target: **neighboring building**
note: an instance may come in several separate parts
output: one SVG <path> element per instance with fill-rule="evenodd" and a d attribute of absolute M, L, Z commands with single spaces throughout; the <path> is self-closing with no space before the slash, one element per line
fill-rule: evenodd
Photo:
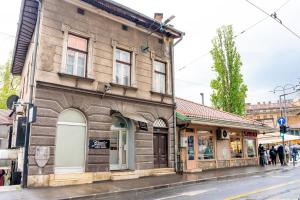
<path fill-rule="evenodd" d="M 259 102 L 256 104 L 247 104 L 246 113 L 247 118 L 257 120 L 269 125 L 270 126 L 275 128 L 279 128 L 277 121 L 281 116 L 287 115 L 287 123 L 289 127 L 290 132 L 289 133 L 293 135 L 300 135 L 300 100 L 295 101 L 291 100 L 287 100 L 286 104 L 282 102 L 281 105 L 279 102 L 273 103 L 269 102 L 269 103 L 262 102 L 264 103 Z M 285 111 L 284 113 L 283 107 L 286 107 Z"/>
<path fill-rule="evenodd" d="M 134 178 L 151 175 L 155 173 L 174 171 L 174 110 L 172 76 L 174 68 L 172 64 L 173 46 L 175 39 L 180 39 L 184 34 L 170 26 L 162 26 L 159 17 L 155 20 L 115 2 L 107 0 L 42 0 L 40 28 L 38 35 L 37 61 L 33 94 L 33 100 L 38 109 L 36 123 L 32 124 L 31 132 L 29 158 L 29 171 L 28 186 L 52 186 L 91 183 L 95 181 Z M 12 66 L 12 74 L 21 76 L 21 86 L 20 97 L 24 103 L 28 102 L 30 91 L 29 81 L 34 47 L 34 28 L 37 20 L 38 4 L 36 0 L 23 0 Z M 39 146 L 50 147 L 50 158 L 44 168 L 40 171 L 35 158 L 36 152 Z"/>
<path fill-rule="evenodd" d="M 269 127 L 260 122 L 254 120 L 250 120 L 233 114 L 217 110 L 197 103 L 179 98 L 176 98 L 177 110 L 177 121 L 178 133 L 180 144 L 180 155 L 183 166 L 183 171 L 188 172 L 195 172 L 208 169 L 232 167 L 243 166 L 257 165 L 258 161 L 257 146 L 258 148 L 257 137 L 258 134 L 272 131 L 272 128 Z"/>

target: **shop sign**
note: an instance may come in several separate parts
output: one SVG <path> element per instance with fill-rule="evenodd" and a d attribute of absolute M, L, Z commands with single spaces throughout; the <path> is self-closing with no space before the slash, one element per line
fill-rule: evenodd
<path fill-rule="evenodd" d="M 110 145 L 110 140 L 104 140 L 90 139 L 89 142 L 89 149 L 109 149 Z"/>
<path fill-rule="evenodd" d="M 255 132 L 244 132 L 244 136 L 247 137 L 257 137 L 257 133 Z"/>
<path fill-rule="evenodd" d="M 148 130 L 147 123 L 138 121 L 140 131 L 141 130 L 149 131 Z"/>

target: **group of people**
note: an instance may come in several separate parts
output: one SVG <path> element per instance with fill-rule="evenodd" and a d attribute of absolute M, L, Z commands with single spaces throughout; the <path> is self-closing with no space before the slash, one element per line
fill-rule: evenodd
<path fill-rule="evenodd" d="M 279 145 L 276 149 L 273 145 L 270 150 L 266 150 L 262 144 L 259 144 L 258 150 L 259 156 L 259 162 L 261 166 L 263 166 L 269 164 L 276 165 L 277 163 L 277 155 L 278 155 L 280 163 L 282 166 L 286 164 L 285 163 L 284 161 L 286 156 L 287 161 L 288 161 L 290 157 L 295 161 L 297 160 L 298 153 L 298 149 L 295 147 L 291 147 L 289 148 L 285 146 L 281 145 Z"/>

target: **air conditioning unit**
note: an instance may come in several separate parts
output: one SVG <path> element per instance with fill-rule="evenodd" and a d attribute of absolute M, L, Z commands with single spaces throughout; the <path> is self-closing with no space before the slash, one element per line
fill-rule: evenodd
<path fill-rule="evenodd" d="M 217 139 L 220 140 L 225 140 L 230 139 L 230 132 L 228 130 L 224 129 L 217 129 Z"/>

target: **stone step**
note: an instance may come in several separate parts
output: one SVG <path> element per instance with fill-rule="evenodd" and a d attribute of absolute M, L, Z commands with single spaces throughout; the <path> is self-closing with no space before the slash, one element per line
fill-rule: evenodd
<path fill-rule="evenodd" d="M 136 179 L 140 177 L 136 174 L 127 174 L 125 175 L 113 175 L 111 176 L 111 180 L 115 181 L 118 180 L 123 180 Z"/>
<path fill-rule="evenodd" d="M 176 174 L 176 172 L 156 172 L 158 173 L 153 173 L 153 176 L 159 176 L 172 175 Z"/>
<path fill-rule="evenodd" d="M 171 172 L 175 172 L 175 169 L 173 168 L 157 168 L 152 170 L 154 174 L 155 173 L 164 173 Z"/>

